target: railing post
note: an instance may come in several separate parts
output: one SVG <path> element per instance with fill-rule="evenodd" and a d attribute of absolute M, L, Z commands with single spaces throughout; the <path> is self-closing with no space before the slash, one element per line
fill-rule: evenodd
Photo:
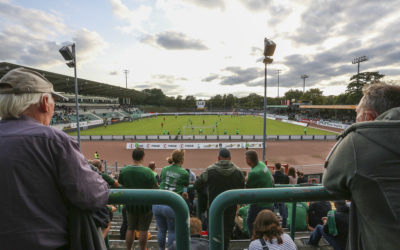
<path fill-rule="evenodd" d="M 296 228 L 295 225 L 296 227 L 296 210 L 297 204 L 298 203 L 294 202 L 292 204 L 292 212 L 290 228 L 290 235 L 293 240 L 294 240 Z"/>
<path fill-rule="evenodd" d="M 137 189 L 113 189 L 115 190 L 110 190 L 109 201 L 110 204 L 140 204 L 147 205 L 160 204 L 170 206 L 174 210 L 175 216 L 176 242 L 177 250 L 190 250 L 190 242 L 189 219 L 189 212 L 188 207 L 186 203 L 181 196 L 173 192 L 165 190 Z"/>

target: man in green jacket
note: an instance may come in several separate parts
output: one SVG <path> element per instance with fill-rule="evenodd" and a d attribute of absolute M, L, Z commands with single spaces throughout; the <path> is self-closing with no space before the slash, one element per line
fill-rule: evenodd
<path fill-rule="evenodd" d="M 251 167 L 247 180 L 246 184 L 246 188 L 273 188 L 273 178 L 267 166 L 263 162 L 258 160 L 258 156 L 256 151 L 250 150 L 245 153 L 246 157 L 246 161 L 247 165 Z M 273 211 L 273 203 L 267 202 L 269 203 L 259 203 L 251 204 L 249 208 L 247 220 L 248 233 L 250 238 L 252 237 L 253 227 L 253 223 L 256 217 L 261 210 L 266 209 Z"/>
<path fill-rule="evenodd" d="M 343 133 L 329 155 L 325 164 L 326 168 L 323 179 L 323 184 L 329 192 L 342 197 L 351 197 L 349 232 L 347 248 L 351 250 L 358 249 L 398 249 L 400 244 L 400 121 L 400 86 L 389 85 L 382 83 L 366 85 L 363 89 L 364 96 L 360 101 L 356 109 L 357 115 L 356 122 Z"/>

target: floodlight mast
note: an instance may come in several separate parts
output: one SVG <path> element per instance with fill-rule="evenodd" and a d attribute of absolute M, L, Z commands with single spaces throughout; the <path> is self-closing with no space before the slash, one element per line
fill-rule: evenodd
<path fill-rule="evenodd" d="M 359 83 L 359 79 L 360 67 L 360 63 L 368 60 L 369 59 L 365 56 L 362 56 L 355 58 L 352 60 L 352 64 L 358 64 L 357 69 L 357 86 Z"/>
<path fill-rule="evenodd" d="M 276 46 L 276 45 L 272 40 L 265 38 L 264 41 L 264 58 L 263 63 L 265 64 L 264 77 L 264 114 L 263 135 L 263 162 L 265 162 L 266 158 L 266 119 L 267 99 L 267 64 L 272 63 L 273 59 L 269 57 L 273 56 Z"/>
<path fill-rule="evenodd" d="M 77 73 L 76 66 L 77 68 L 76 58 L 75 43 L 69 43 L 61 48 L 59 51 L 60 53 L 67 62 L 67 66 L 71 68 L 73 67 L 74 68 L 74 72 L 75 82 L 74 81 L 75 87 L 75 96 L 76 116 L 77 136 L 78 144 L 80 148 L 80 133 L 79 114 L 78 93 L 78 88 Z M 70 49 L 71 46 L 72 52 Z"/>
<path fill-rule="evenodd" d="M 308 78 L 309 78 L 309 76 L 305 74 L 303 74 L 303 76 L 302 74 L 300 78 L 303 79 L 303 93 L 305 93 L 305 79 Z"/>

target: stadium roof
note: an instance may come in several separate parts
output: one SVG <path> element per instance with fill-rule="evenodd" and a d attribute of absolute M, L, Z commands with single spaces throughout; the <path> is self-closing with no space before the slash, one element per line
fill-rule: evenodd
<path fill-rule="evenodd" d="M 134 98 L 142 93 L 138 92 L 140 91 L 120 87 L 104 83 L 97 82 L 85 79 L 78 78 L 78 92 L 80 95 L 97 96 L 125 98 Z M 4 62 L 0 62 L 0 78 L 4 75 L 9 71 L 18 67 L 22 67 L 36 71 L 40 73 L 53 83 L 56 92 L 74 93 L 74 77 L 69 76 L 33 68 L 15 64 Z"/>
<path fill-rule="evenodd" d="M 355 110 L 357 105 L 300 105 L 299 108 L 302 109 L 344 109 Z"/>

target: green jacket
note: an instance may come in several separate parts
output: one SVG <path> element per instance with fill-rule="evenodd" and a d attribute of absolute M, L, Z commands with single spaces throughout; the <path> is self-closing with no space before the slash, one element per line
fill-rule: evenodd
<path fill-rule="evenodd" d="M 400 107 L 389 110 L 382 114 L 374 121 L 354 124 L 343 133 L 329 155 L 325 164 L 326 168 L 323 179 L 323 184 L 329 192 L 340 195 L 352 197 L 349 228 L 348 249 L 398 249 L 400 244 L 400 116 Z"/>

